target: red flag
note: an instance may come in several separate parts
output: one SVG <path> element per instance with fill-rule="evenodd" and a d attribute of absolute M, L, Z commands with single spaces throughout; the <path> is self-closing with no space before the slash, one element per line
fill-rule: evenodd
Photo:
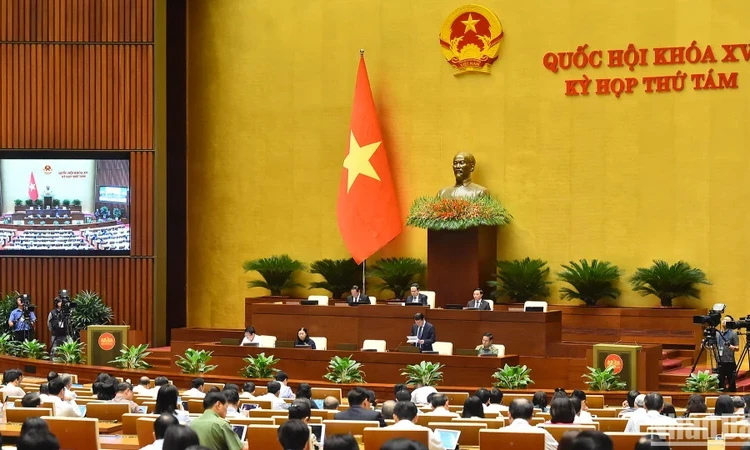
<path fill-rule="evenodd" d="M 337 210 L 338 225 L 346 246 L 355 261 L 359 263 L 370 256 L 397 236 L 404 229 L 387 155 L 380 128 L 363 56 L 361 56 L 358 69 L 348 141 L 348 147 L 344 161 L 338 197 Z"/>
<path fill-rule="evenodd" d="M 30 199 L 34 201 L 38 199 L 38 192 L 33 172 L 32 170 L 30 177 L 30 179 L 28 189 L 28 194 Z"/>

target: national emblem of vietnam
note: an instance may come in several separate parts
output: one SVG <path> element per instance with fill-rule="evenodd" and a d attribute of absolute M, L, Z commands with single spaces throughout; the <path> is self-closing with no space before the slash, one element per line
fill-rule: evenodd
<path fill-rule="evenodd" d="M 503 36 L 502 26 L 497 16 L 486 7 L 477 5 L 465 5 L 452 12 L 443 23 L 440 34 L 440 41 L 441 49 L 449 64 L 453 66 L 457 74 L 468 72 L 490 72 L 490 66 L 498 57 L 500 42 Z"/>

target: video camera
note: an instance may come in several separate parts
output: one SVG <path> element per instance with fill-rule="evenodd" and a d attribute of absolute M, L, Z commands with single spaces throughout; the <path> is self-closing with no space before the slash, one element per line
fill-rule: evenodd
<path fill-rule="evenodd" d="M 67 289 L 60 289 L 58 296 L 55 300 L 55 306 L 58 302 L 62 302 L 61 308 L 64 313 L 68 313 L 77 306 L 77 303 L 71 300 L 69 293 Z"/>
<path fill-rule="evenodd" d="M 699 315 L 693 316 L 693 323 L 703 325 L 707 327 L 715 327 L 719 325 L 721 321 L 722 312 L 715 311 L 711 310 L 707 315 Z"/>
<path fill-rule="evenodd" d="M 741 317 L 738 319 L 733 321 L 729 321 L 725 324 L 728 329 L 731 329 L 750 328 L 750 316 L 743 316 L 745 317 Z"/>
<path fill-rule="evenodd" d="M 31 296 L 24 293 L 19 295 L 18 299 L 22 300 L 21 301 L 21 305 L 23 314 L 25 317 L 29 317 L 30 313 L 35 312 L 36 306 L 31 304 Z"/>

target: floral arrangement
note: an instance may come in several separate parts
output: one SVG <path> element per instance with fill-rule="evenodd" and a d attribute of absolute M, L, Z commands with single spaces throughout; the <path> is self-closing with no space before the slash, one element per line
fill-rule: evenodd
<path fill-rule="evenodd" d="M 512 217 L 499 201 L 488 195 L 470 198 L 442 198 L 438 196 L 425 196 L 417 198 L 411 206 L 407 220 L 407 225 L 432 230 L 460 230 L 480 226 L 501 226 L 509 223 Z"/>

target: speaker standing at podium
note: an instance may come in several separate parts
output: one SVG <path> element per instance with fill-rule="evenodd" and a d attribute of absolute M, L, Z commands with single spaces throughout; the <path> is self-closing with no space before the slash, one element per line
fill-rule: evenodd
<path fill-rule="evenodd" d="M 434 326 L 425 320 L 423 313 L 418 313 L 414 315 L 414 324 L 412 327 L 411 336 L 417 336 L 417 341 L 414 345 L 418 347 L 422 350 L 433 351 L 432 345 L 436 340 L 436 335 Z"/>
<path fill-rule="evenodd" d="M 733 330 L 726 329 L 726 323 L 734 320 L 732 316 L 726 314 L 721 323 L 721 331 L 717 330 L 716 335 L 717 348 L 719 357 L 718 366 L 718 374 L 719 386 L 726 392 L 736 392 L 736 379 L 735 375 L 737 366 L 735 360 L 735 351 L 739 349 L 739 339 L 737 333 Z"/>

